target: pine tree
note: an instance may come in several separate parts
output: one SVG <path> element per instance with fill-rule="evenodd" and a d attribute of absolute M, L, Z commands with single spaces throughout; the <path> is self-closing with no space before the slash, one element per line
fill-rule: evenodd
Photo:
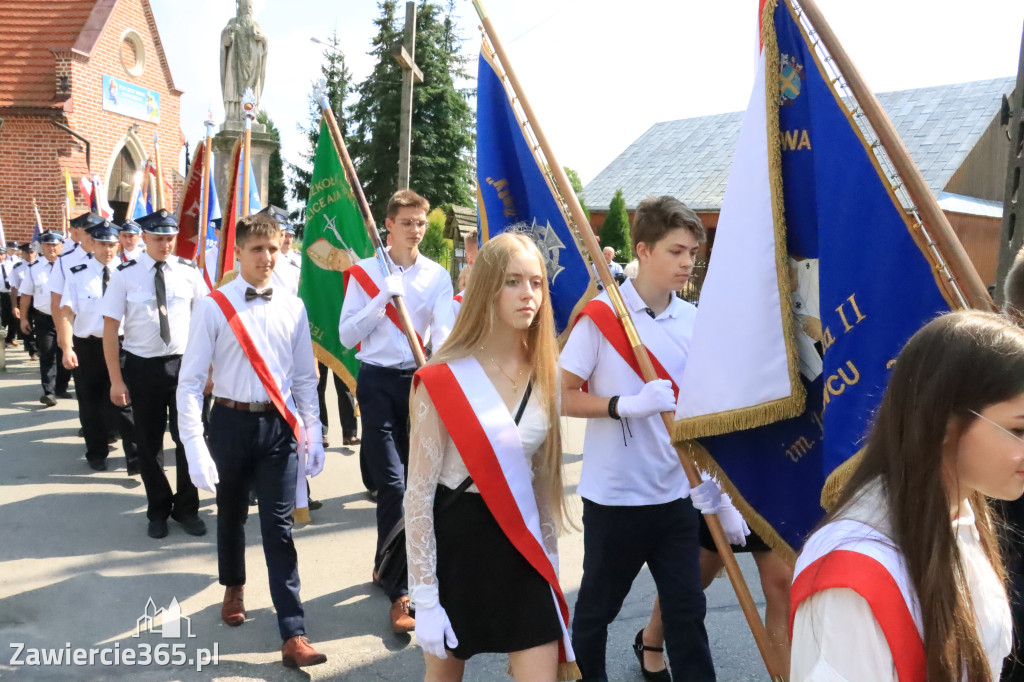
<path fill-rule="evenodd" d="M 349 70 L 335 30 L 328 39 L 323 55 L 324 60 L 321 66 L 321 73 L 326 92 L 337 123 L 344 139 L 348 142 L 348 120 L 345 114 L 345 103 L 351 93 L 351 74 Z M 288 164 L 291 180 L 289 190 L 290 195 L 293 200 L 304 207 L 309 193 L 313 160 L 319 139 L 320 123 L 322 112 L 319 100 L 314 90 L 309 93 L 309 123 L 305 126 L 299 124 L 298 129 L 305 134 L 309 142 L 308 150 L 300 154 L 303 160 L 302 164 Z M 301 212 L 296 212 L 295 218 Z"/>
<path fill-rule="evenodd" d="M 261 109 L 257 113 L 256 121 L 266 127 L 266 132 L 274 138 L 277 144 L 269 159 L 268 196 L 263 199 L 268 204 L 283 208 L 285 204 L 285 193 L 286 189 L 282 157 L 280 150 L 280 133 L 266 111 Z"/>
<path fill-rule="evenodd" d="M 611 247 L 616 251 L 616 262 L 627 263 L 633 259 L 633 255 L 631 246 L 629 217 L 627 212 L 622 190 L 618 189 L 615 194 L 610 204 L 608 213 L 599 233 L 602 247 Z"/>

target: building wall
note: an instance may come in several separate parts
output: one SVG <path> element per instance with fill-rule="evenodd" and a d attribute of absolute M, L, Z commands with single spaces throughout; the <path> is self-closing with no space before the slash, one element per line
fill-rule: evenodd
<path fill-rule="evenodd" d="M 1004 198 L 1006 170 L 1010 149 L 1010 144 L 1005 131 L 999 124 L 998 116 L 994 116 L 992 121 L 977 143 L 943 189 L 948 192 L 989 200 L 1002 202 Z"/>
<path fill-rule="evenodd" d="M 946 215 L 969 258 L 986 286 L 995 285 L 998 262 L 999 240 L 1002 219 L 989 217 L 951 213 L 947 212 Z"/>
<path fill-rule="evenodd" d="M 59 157 L 70 155 L 72 138 L 52 125 L 50 116 L 6 116 L 0 130 L 0 217 L 8 240 L 26 241 L 31 238 L 34 224 L 33 199 L 37 202 L 43 227 L 58 227 L 62 219 L 61 208 L 64 196 Z"/>

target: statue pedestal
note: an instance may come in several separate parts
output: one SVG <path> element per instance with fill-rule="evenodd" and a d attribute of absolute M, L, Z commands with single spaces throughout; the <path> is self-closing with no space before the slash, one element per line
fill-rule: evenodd
<path fill-rule="evenodd" d="M 217 189 L 222 214 L 226 211 L 230 183 L 233 170 L 231 166 L 231 154 L 235 141 L 244 136 L 244 127 L 240 121 L 224 124 L 213 139 L 213 148 L 215 156 L 214 179 Z M 253 171 L 256 178 L 263 207 L 268 206 L 269 159 L 274 150 L 279 149 L 279 143 L 271 135 L 267 134 L 265 126 L 254 123 L 252 127 L 250 152 Z"/>

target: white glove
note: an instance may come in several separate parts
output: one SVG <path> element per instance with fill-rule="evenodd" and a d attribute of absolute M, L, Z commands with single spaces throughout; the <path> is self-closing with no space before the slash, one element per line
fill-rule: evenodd
<path fill-rule="evenodd" d="M 219 476 L 216 466 L 204 441 L 200 439 L 188 441 L 184 443 L 190 478 L 193 484 L 198 488 L 216 494 L 216 486 L 219 482 Z"/>
<path fill-rule="evenodd" d="M 717 481 L 712 478 L 708 473 L 701 472 L 703 482 L 695 488 L 691 489 L 690 498 L 693 506 L 703 514 L 715 514 L 721 504 L 722 491 Z"/>
<path fill-rule="evenodd" d="M 305 430 L 305 439 L 306 457 L 305 474 L 313 478 L 323 471 L 325 460 L 325 454 L 322 442 L 322 427 L 318 424 L 316 427 Z"/>
<path fill-rule="evenodd" d="M 446 648 L 453 649 L 459 645 L 446 612 L 439 603 L 427 608 L 417 604 L 415 622 L 415 633 L 419 644 L 424 652 L 440 659 L 447 659 Z"/>
<path fill-rule="evenodd" d="M 675 411 L 676 403 L 671 382 L 665 379 L 657 379 L 645 384 L 638 394 L 631 396 L 622 396 L 617 403 L 617 412 L 622 417 L 646 417 L 668 411 Z"/>
<path fill-rule="evenodd" d="M 404 296 L 405 294 L 404 285 L 401 274 L 395 273 L 385 277 L 384 285 L 382 292 L 389 298 L 396 296 Z"/>
<path fill-rule="evenodd" d="M 729 495 L 724 493 L 721 496 L 721 502 L 716 513 L 722 525 L 726 537 L 730 543 L 734 545 L 745 546 L 746 542 L 746 538 L 751 532 L 747 524 L 738 510 L 734 505 Z"/>

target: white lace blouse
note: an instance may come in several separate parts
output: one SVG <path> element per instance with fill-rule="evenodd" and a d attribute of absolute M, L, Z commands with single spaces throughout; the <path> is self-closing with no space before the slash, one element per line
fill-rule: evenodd
<path fill-rule="evenodd" d="M 457 488 L 469 475 L 461 456 L 450 437 L 426 390 L 421 385 L 412 393 L 410 447 L 407 482 L 404 501 L 410 596 L 419 606 L 429 606 L 437 600 L 436 555 L 433 508 L 436 488 L 439 483 L 451 489 Z M 535 471 L 537 464 L 533 459 L 548 434 L 549 419 L 535 390 L 529 400 L 518 427 L 525 456 L 531 459 L 531 471 Z M 557 572 L 557 531 L 546 496 L 536 489 L 536 477 L 533 477 L 545 551 L 551 556 Z M 465 492 L 480 494 L 475 483 Z"/>

